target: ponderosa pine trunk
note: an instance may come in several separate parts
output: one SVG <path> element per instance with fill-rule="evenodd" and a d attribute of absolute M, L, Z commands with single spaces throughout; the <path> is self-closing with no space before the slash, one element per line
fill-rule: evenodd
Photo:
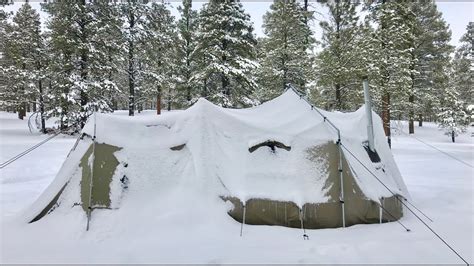
<path fill-rule="evenodd" d="M 384 76 L 383 78 L 383 82 L 381 87 L 385 90 L 384 91 L 382 98 L 382 116 L 383 126 L 385 134 L 387 137 L 387 141 L 390 148 L 391 148 L 391 139 L 390 118 L 391 118 L 390 111 L 391 106 L 390 105 L 390 94 L 387 87 L 388 87 L 389 75 L 390 75 L 387 69 L 387 66 L 383 64 L 382 67 L 382 72 Z M 381 25 L 383 31 L 387 27 L 386 23 L 383 19 Z M 386 44 L 383 40 L 382 43 L 382 50 L 386 50 Z M 385 4 L 386 0 L 382 0 L 382 4 Z M 386 59 L 388 63 L 388 55 L 386 55 Z"/>
<path fill-rule="evenodd" d="M 46 133 L 45 120 L 44 113 L 45 109 L 44 106 L 43 89 L 42 85 L 42 81 L 41 78 L 38 82 L 39 96 L 39 108 L 41 123 L 41 132 L 45 134 Z"/>
<path fill-rule="evenodd" d="M 336 102 L 336 110 L 340 111 L 342 110 L 342 106 L 341 91 L 341 87 L 339 83 L 337 83 L 335 84 Z"/>
<path fill-rule="evenodd" d="M 414 112 L 413 108 L 414 100 L 414 96 L 412 93 L 409 97 L 409 104 L 410 108 L 409 115 L 409 134 L 414 134 Z"/>
<path fill-rule="evenodd" d="M 134 42 L 132 38 L 128 40 L 129 49 L 128 52 L 128 72 L 129 94 L 129 116 L 134 116 L 135 104 L 135 79 L 134 75 L 135 67 L 134 62 L 135 58 L 134 49 Z M 135 18 L 132 10 L 129 13 L 129 29 L 133 29 L 135 25 Z"/>
<path fill-rule="evenodd" d="M 161 113 L 161 91 L 158 91 L 156 98 L 156 107 L 157 115 L 160 115 Z"/>
<path fill-rule="evenodd" d="M 167 111 L 171 111 L 172 98 L 171 95 L 171 88 L 169 85 L 168 94 L 167 103 L 168 101 L 167 107 Z"/>
<path fill-rule="evenodd" d="M 391 138 L 390 119 L 391 117 L 390 112 L 390 94 L 387 92 L 385 92 L 382 98 L 382 114 L 383 126 L 386 137 L 387 135 L 387 140 L 390 147 L 391 147 Z"/>
<path fill-rule="evenodd" d="M 18 118 L 21 120 L 23 120 L 26 115 L 26 102 L 24 102 L 23 100 L 19 103 L 18 108 Z M 24 62 L 22 65 L 22 70 L 26 70 L 26 65 Z M 22 89 L 23 95 L 25 91 L 25 89 L 23 86 Z"/>
<path fill-rule="evenodd" d="M 24 102 L 20 103 L 20 104 L 18 108 L 18 118 L 21 120 L 23 120 L 26 115 L 26 104 L 27 103 Z"/>
<path fill-rule="evenodd" d="M 81 109 L 80 126 L 82 130 L 87 120 L 87 105 L 89 101 L 87 93 L 81 88 L 80 95 Z M 80 74 L 81 80 L 84 84 L 86 82 L 88 74 L 87 65 L 88 61 L 88 57 L 87 52 L 83 46 L 80 55 Z M 81 41 L 84 45 L 87 41 L 86 29 L 85 28 L 87 23 L 84 17 L 83 13 L 80 21 L 81 37 Z M 85 12 L 86 6 L 86 0 L 81 0 L 81 4 Z"/>

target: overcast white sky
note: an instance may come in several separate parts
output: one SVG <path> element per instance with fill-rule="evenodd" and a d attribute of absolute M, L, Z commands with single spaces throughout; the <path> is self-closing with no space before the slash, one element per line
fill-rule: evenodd
<path fill-rule="evenodd" d="M 451 43 L 456 46 L 457 46 L 459 40 L 466 31 L 466 27 L 468 23 L 474 21 L 474 1 L 441 0 L 436 0 L 439 9 L 443 14 L 444 18 L 450 26 L 452 33 L 452 38 Z M 271 1 L 241 1 L 245 9 L 250 15 L 254 24 L 256 36 L 263 36 L 262 21 L 262 16 L 269 8 L 271 4 Z M 316 11 L 316 21 L 314 21 L 312 27 L 318 40 L 321 34 L 321 30 L 319 26 L 319 21 L 324 19 L 326 11 L 321 5 L 311 0 L 311 10 Z M 15 4 L 3 8 L 8 11 L 16 11 L 25 1 L 15 1 Z M 166 1 L 171 3 L 173 16 L 178 14 L 176 7 L 180 5 L 181 1 Z M 193 3 L 193 9 L 200 9 L 206 1 L 201 0 L 199 1 L 194 0 Z M 33 7 L 40 10 L 40 1 L 36 0 L 37 1 L 30 1 Z M 46 18 L 46 14 L 42 12 L 42 17 Z"/>

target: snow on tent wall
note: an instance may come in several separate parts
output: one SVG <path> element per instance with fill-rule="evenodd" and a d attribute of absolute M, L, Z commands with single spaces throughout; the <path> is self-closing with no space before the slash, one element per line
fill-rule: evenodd
<path fill-rule="evenodd" d="M 163 192 L 168 187 L 182 186 L 183 190 L 203 191 L 217 196 L 232 196 L 244 201 L 253 198 L 262 198 L 279 201 L 293 202 L 300 207 L 307 203 L 323 203 L 329 200 L 324 187 L 328 174 L 323 162 L 308 160 L 308 150 L 322 144 L 336 141 L 337 135 L 318 114 L 295 93 L 290 90 L 273 100 L 256 107 L 245 109 L 227 109 L 216 106 L 201 98 L 196 104 L 184 111 L 168 113 L 155 117 L 126 117 L 98 114 L 90 119 L 82 131 L 92 136 L 95 121 L 97 128 L 97 142 L 122 147 L 116 154 L 120 162 L 126 162 L 129 166 L 124 172 L 131 181 L 130 189 L 146 189 L 155 185 Z M 373 165 L 361 144 L 366 138 L 365 121 L 363 108 L 353 113 L 331 113 L 320 110 L 341 129 L 343 143 L 374 171 L 381 176 L 382 181 L 394 191 L 406 197 L 408 193 L 383 136 L 380 118 L 374 114 L 375 144 L 383 165 Z M 36 213 L 51 200 L 71 176 L 88 141 L 84 140 L 66 161 L 57 178 L 33 206 L 32 213 Z M 382 197 L 393 196 L 371 176 L 349 154 L 343 153 L 354 174 L 354 181 L 366 197 L 376 202 Z M 248 151 L 249 145 L 270 139 L 278 140 L 291 147 L 291 151 L 280 149 L 272 153 L 267 147 L 258 148 L 253 154 Z M 169 148 L 183 144 L 184 149 L 177 151 Z"/>

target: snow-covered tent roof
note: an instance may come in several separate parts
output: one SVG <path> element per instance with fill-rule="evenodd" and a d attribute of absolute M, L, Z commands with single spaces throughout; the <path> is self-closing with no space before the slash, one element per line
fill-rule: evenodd
<path fill-rule="evenodd" d="M 107 208 L 117 209 L 136 192 L 136 198 L 151 197 L 166 197 L 171 189 L 178 194 L 191 193 L 201 195 L 237 199 L 243 203 L 255 198 L 278 202 L 290 202 L 301 209 L 305 204 L 318 204 L 336 201 L 331 190 L 336 188 L 335 181 L 328 183 L 331 173 L 329 169 L 329 155 L 321 154 L 336 150 L 324 145 L 335 145 L 338 138 L 337 132 L 326 120 L 331 121 L 340 130 L 342 143 L 392 191 L 388 190 L 375 178 L 346 150 L 342 149 L 346 174 L 357 185 L 351 191 L 360 190 L 366 202 L 380 202 L 380 198 L 389 198 L 396 194 L 408 198 L 408 193 L 385 139 L 381 119 L 374 113 L 375 148 L 381 160 L 376 163 L 372 162 L 363 144 L 367 139 L 367 122 L 363 108 L 351 113 L 332 113 L 318 109 L 325 119 L 291 89 L 280 96 L 259 106 L 246 109 L 225 109 L 202 99 L 186 110 L 166 113 L 155 117 L 125 117 L 98 113 L 90 119 L 83 130 L 86 135 L 71 152 L 57 177 L 46 191 L 25 215 L 28 221 L 37 220 L 55 208 L 65 204 L 73 206 L 82 200 L 84 206 L 85 193 L 81 193 L 90 182 L 84 182 L 84 175 L 91 175 L 83 169 L 92 164 L 92 141 L 90 137 L 96 135 L 96 143 L 116 147 L 105 152 L 102 158 L 115 157 L 109 179 L 110 184 L 105 193 L 110 197 Z M 99 160 L 96 154 L 93 179 L 100 179 L 100 169 L 110 168 L 111 163 L 105 159 Z M 144 193 L 152 188 L 153 194 Z"/>

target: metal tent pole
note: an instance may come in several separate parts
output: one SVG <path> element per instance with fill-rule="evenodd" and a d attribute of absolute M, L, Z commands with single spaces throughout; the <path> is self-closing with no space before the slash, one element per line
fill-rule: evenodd
<path fill-rule="evenodd" d="M 246 215 L 246 205 L 244 202 L 243 209 L 243 220 L 241 224 L 240 236 L 242 237 L 243 233 L 243 227 L 245 223 Z"/>
<path fill-rule="evenodd" d="M 91 157 L 92 155 L 91 172 L 91 173 L 89 185 L 89 195 L 87 213 L 87 222 L 86 231 L 90 230 L 89 229 L 92 208 L 91 206 L 93 181 L 94 175 L 94 165 L 95 157 L 96 137 L 96 114 L 94 111 L 94 132 L 92 140 L 93 140 L 93 147 Z"/>
<path fill-rule="evenodd" d="M 342 212 L 342 222 L 343 228 L 346 227 L 345 211 L 344 192 L 343 170 L 342 152 L 340 131 L 341 130 L 337 129 L 338 139 L 336 144 L 338 145 L 339 161 L 338 169 L 340 181 L 340 200 Z"/>

